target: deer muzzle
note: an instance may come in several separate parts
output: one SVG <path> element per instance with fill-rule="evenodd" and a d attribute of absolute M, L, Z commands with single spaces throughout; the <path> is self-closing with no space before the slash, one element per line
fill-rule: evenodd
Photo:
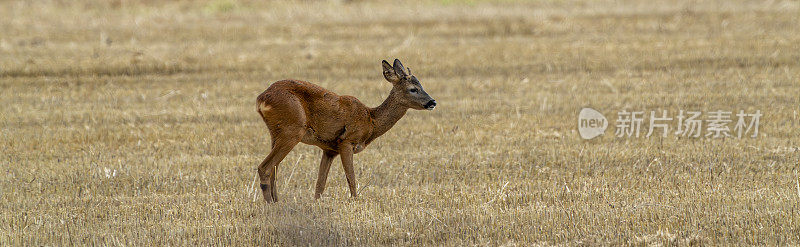
<path fill-rule="evenodd" d="M 433 110 L 435 107 L 437 105 L 435 100 L 430 100 L 429 102 L 424 105 L 424 108 L 428 110 Z"/>

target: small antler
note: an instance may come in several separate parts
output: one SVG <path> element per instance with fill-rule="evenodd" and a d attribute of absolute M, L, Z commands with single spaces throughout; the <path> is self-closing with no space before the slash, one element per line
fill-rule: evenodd
<path fill-rule="evenodd" d="M 407 67 L 409 77 L 410 76 L 412 75 L 410 67 Z"/>

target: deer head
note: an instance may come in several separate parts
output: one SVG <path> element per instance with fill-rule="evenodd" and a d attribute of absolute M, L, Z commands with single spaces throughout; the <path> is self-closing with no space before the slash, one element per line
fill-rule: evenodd
<path fill-rule="evenodd" d="M 424 90 L 419 81 L 411 72 L 410 67 L 407 71 L 398 59 L 395 59 L 393 65 L 391 65 L 385 60 L 382 61 L 383 70 L 383 74 L 386 80 L 393 84 L 393 88 L 390 94 L 399 104 L 408 108 L 420 110 L 426 109 L 429 110 L 433 110 L 436 105 L 436 101 L 429 95 Z"/>

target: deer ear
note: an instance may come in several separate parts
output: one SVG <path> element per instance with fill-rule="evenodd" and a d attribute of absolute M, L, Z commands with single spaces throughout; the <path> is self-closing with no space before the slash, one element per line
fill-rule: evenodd
<path fill-rule="evenodd" d="M 404 66 L 402 64 L 399 59 L 395 59 L 394 61 L 394 65 L 393 67 L 396 74 L 401 78 L 407 77 Z"/>
<path fill-rule="evenodd" d="M 383 60 L 382 63 L 383 70 L 383 74 L 386 80 L 394 84 L 400 81 L 400 77 L 396 74 L 393 67 L 385 60 Z"/>

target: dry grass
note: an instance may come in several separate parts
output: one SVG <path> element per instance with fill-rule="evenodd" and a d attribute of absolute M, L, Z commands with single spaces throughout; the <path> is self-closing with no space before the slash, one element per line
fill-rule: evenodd
<path fill-rule="evenodd" d="M 800 138 L 798 114 L 800 87 L 800 4 L 796 1 L 666 1 L 657 3 L 616 1 L 428 1 L 400 4 L 389 2 L 303 2 L 189 1 L 118 1 L 25 1 L 0 3 L 0 151 L 0 245 L 57 245 L 80 244 L 127 245 L 318 245 L 341 244 L 389 245 L 674 244 L 800 244 Z M 394 128 L 354 159 L 361 197 L 350 200 L 337 159 L 323 200 L 312 200 L 319 150 L 300 144 L 283 162 L 278 176 L 280 203 L 267 205 L 249 195 L 255 167 L 269 151 L 267 130 L 254 110 L 255 97 L 270 82 L 286 78 L 306 79 L 342 94 L 354 95 L 374 107 L 390 90 L 380 73 L 380 59 L 401 58 L 440 104 L 434 112 L 412 111 Z M 621 110 L 762 110 L 761 136 L 754 139 L 601 138 L 589 141 L 580 140 L 575 125 L 578 111 L 586 105 L 612 115 Z"/>

